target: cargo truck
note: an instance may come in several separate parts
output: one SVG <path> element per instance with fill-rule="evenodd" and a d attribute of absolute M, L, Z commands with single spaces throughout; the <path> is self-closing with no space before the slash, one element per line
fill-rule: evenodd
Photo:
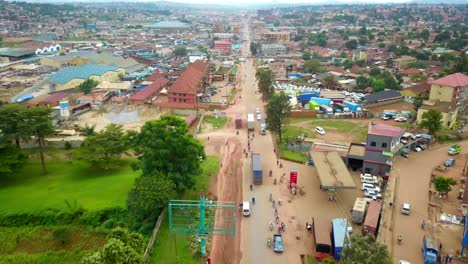
<path fill-rule="evenodd" d="M 343 113 L 350 112 L 349 107 L 348 107 L 341 103 L 335 103 L 334 105 L 333 103 L 333 108 L 334 108 L 336 112 Z"/>
<path fill-rule="evenodd" d="M 367 203 L 365 199 L 363 198 L 356 198 L 352 213 L 352 217 L 353 223 L 357 224 L 361 224 L 363 222 L 366 208 Z"/>
<path fill-rule="evenodd" d="M 461 151 L 461 147 L 458 145 L 452 145 L 449 150 L 448 153 L 449 155 L 453 156 L 459 154 Z"/>
<path fill-rule="evenodd" d="M 326 258 L 330 257 L 331 250 L 332 246 L 330 234 L 330 223 L 322 218 L 313 218 L 313 223 L 312 223 L 314 235 L 315 245 L 315 253 L 314 257 L 318 260 L 321 261 Z"/>
<path fill-rule="evenodd" d="M 247 123 L 248 129 L 249 131 L 253 131 L 255 127 L 255 118 L 254 114 L 248 114 L 247 117 Z"/>
<path fill-rule="evenodd" d="M 333 110 L 330 106 L 322 105 L 320 107 L 320 111 L 321 111 L 325 114 L 333 114 Z"/>
<path fill-rule="evenodd" d="M 378 228 L 379 219 L 382 206 L 382 203 L 378 201 L 371 201 L 369 205 L 363 226 L 362 231 L 363 236 L 365 236 L 370 233 L 376 236 Z"/>
<path fill-rule="evenodd" d="M 239 113 L 237 113 L 235 117 L 235 125 L 236 129 L 241 129 L 242 127 L 242 115 Z"/>
<path fill-rule="evenodd" d="M 346 101 L 343 101 L 343 104 L 348 107 L 350 111 L 354 113 L 357 112 L 361 112 L 362 110 L 362 109 L 361 105 L 354 103 Z"/>
<path fill-rule="evenodd" d="M 437 263 L 438 249 L 439 243 L 433 237 L 429 235 L 425 235 L 423 238 L 422 245 L 423 243 L 422 248 L 424 260 L 424 263 L 431 264 L 435 264 Z"/>
<path fill-rule="evenodd" d="M 332 232 L 333 252 L 333 256 L 335 260 L 340 260 L 345 241 L 350 239 L 349 237 L 352 232 L 352 225 L 348 222 L 346 218 L 336 218 L 332 220 Z"/>
<path fill-rule="evenodd" d="M 262 169 L 261 155 L 259 154 L 252 154 L 252 162 L 253 180 L 254 184 L 262 184 L 262 178 L 263 174 Z"/>

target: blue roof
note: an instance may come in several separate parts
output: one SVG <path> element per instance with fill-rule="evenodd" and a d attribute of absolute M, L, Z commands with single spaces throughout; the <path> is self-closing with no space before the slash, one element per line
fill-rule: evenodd
<path fill-rule="evenodd" d="M 113 66 L 108 66 L 93 64 L 88 64 L 80 66 L 72 67 L 67 67 L 62 69 L 56 73 L 51 76 L 51 82 L 58 84 L 64 84 L 74 79 L 87 79 L 94 75 L 98 76 L 102 75 L 107 72 L 112 71 L 116 71 L 119 67 L 112 65 Z"/>
<path fill-rule="evenodd" d="M 187 29 L 192 27 L 191 24 L 184 23 L 179 21 L 162 21 L 160 22 L 148 25 L 146 25 L 146 27 L 161 28 L 167 29 L 172 28 L 187 28 Z"/>
<path fill-rule="evenodd" d="M 351 227 L 351 223 L 350 225 L 346 218 L 334 218 L 332 222 L 334 241 L 334 246 L 337 247 L 343 247 L 344 245 L 345 236 L 347 233 L 347 227 Z"/>

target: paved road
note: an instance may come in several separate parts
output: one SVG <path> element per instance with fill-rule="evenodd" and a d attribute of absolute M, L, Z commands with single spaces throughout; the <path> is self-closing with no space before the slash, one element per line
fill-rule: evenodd
<path fill-rule="evenodd" d="M 423 263 L 423 259 L 421 249 L 424 232 L 421 228 L 422 221 L 428 219 L 429 186 L 431 174 L 434 167 L 448 158 L 447 151 L 449 147 L 442 147 L 429 150 L 420 153 L 412 152 L 410 159 L 404 159 L 400 158 L 395 164 L 394 169 L 394 176 L 398 177 L 396 199 L 396 205 L 394 208 L 394 225 L 393 258 L 395 264 L 400 258 L 414 263 Z M 402 202 L 409 203 L 412 207 L 410 216 L 400 214 L 399 210 Z M 460 143 L 465 153 L 468 147 L 468 140 Z M 398 245 L 396 239 L 401 234 L 403 238 L 403 245 Z"/>

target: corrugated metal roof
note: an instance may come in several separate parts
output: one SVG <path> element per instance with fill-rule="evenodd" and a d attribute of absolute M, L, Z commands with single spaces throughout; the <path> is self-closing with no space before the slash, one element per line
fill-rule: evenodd
<path fill-rule="evenodd" d="M 60 84 L 64 84 L 74 79 L 87 79 L 94 75 L 98 76 L 102 75 L 107 72 L 111 71 L 115 71 L 119 68 L 116 66 L 106 66 L 94 64 L 87 64 L 81 66 L 71 67 L 67 67 L 62 69 L 56 73 L 51 76 L 51 83 Z"/>
<path fill-rule="evenodd" d="M 18 49 L 10 48 L 0 48 L 0 56 L 11 57 L 20 57 L 34 54 L 35 53 L 29 50 Z"/>

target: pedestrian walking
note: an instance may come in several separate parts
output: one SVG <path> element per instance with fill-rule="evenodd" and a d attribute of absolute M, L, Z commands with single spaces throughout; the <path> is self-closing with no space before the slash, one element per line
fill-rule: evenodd
<path fill-rule="evenodd" d="M 449 259 L 449 255 L 447 254 L 445 258 L 445 264 L 447 264 Z"/>
<path fill-rule="evenodd" d="M 442 252 L 440 252 L 438 259 L 442 264 L 444 257 L 444 256 Z"/>
<path fill-rule="evenodd" d="M 279 160 L 277 160 L 277 165 L 279 165 Z"/>
<path fill-rule="evenodd" d="M 279 223 L 279 218 L 280 217 L 276 216 L 276 223 Z"/>
<path fill-rule="evenodd" d="M 449 263 L 451 263 L 454 257 L 454 256 L 452 251 L 449 255 Z"/>
<path fill-rule="evenodd" d="M 281 223 L 282 230 L 284 233 L 285 229 L 285 225 L 282 221 Z"/>
<path fill-rule="evenodd" d="M 441 242 L 440 241 L 439 248 L 439 253 L 441 251 L 443 246 Z"/>

